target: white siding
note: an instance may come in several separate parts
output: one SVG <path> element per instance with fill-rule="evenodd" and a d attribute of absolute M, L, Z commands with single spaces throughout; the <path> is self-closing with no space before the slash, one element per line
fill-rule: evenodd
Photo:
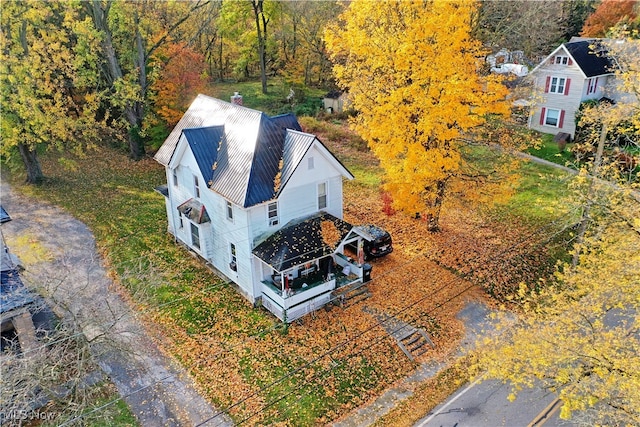
<path fill-rule="evenodd" d="M 537 70 L 535 78 L 535 85 L 537 96 L 539 100 L 533 109 L 530 121 L 530 127 L 544 133 L 555 134 L 559 132 L 565 132 L 574 135 L 575 131 L 575 114 L 581 102 L 583 97 L 585 81 L 584 76 L 575 64 L 571 66 L 553 65 L 542 67 Z M 564 111 L 563 127 L 557 127 L 540 124 L 541 118 L 542 108 L 549 109 L 555 109 Z M 569 90 L 567 95 L 554 93 L 545 93 L 545 89 L 547 84 L 547 77 L 560 77 L 568 79 L 569 83 Z"/>
<path fill-rule="evenodd" d="M 227 219 L 227 200 L 207 188 L 193 154 L 185 140 L 181 139 L 176 148 L 176 152 L 166 171 L 169 194 L 167 205 L 167 212 L 170 232 L 200 255 L 225 276 L 238 285 L 243 295 L 253 303 L 262 296 L 262 265 L 252 254 L 253 247 L 260 241 L 294 219 L 311 215 L 318 212 L 318 182 L 327 183 L 327 207 L 323 210 L 342 219 L 342 174 L 325 156 L 324 152 L 313 146 L 303 159 L 278 198 L 279 223 L 275 226 L 269 226 L 268 215 L 268 202 L 246 209 L 233 205 L 233 221 Z M 194 196 L 194 175 L 198 177 L 200 184 L 200 202 L 205 206 L 211 222 L 199 225 L 200 249 L 191 246 L 190 220 L 183 218 L 184 227 L 180 228 L 177 206 Z M 229 265 L 231 260 L 230 247 L 231 242 L 235 245 L 237 271 L 233 271 Z M 176 168 L 178 175 L 178 187 L 173 184 L 173 168 Z M 309 311 L 311 307 L 300 307 L 299 316 Z M 309 157 L 313 156 L 313 169 L 309 170 Z"/>

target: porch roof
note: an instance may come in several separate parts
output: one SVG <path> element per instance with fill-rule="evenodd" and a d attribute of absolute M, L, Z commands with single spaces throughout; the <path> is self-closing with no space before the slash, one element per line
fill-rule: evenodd
<path fill-rule="evenodd" d="M 352 229 L 352 225 L 328 213 L 322 212 L 312 216 L 292 221 L 273 234 L 253 249 L 253 254 L 277 271 L 282 271 L 307 262 L 333 254 L 340 243 Z"/>
<path fill-rule="evenodd" d="M 198 224 L 209 222 L 210 218 L 208 214 L 204 205 L 199 201 L 193 198 L 191 198 L 186 201 L 177 207 L 177 210 L 184 215 L 194 222 Z"/>

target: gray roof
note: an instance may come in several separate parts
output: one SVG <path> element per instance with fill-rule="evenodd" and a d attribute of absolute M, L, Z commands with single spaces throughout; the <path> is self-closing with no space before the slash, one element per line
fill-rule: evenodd
<path fill-rule="evenodd" d="M 300 161 L 313 142 L 318 140 L 314 136 L 300 132 L 301 128 L 294 115 L 288 114 L 272 117 L 258 111 L 199 94 L 195 100 L 158 151 L 155 157 L 157 161 L 166 166 L 170 163 L 181 135 L 184 134 L 208 187 L 239 206 L 248 207 L 273 199 L 284 186 L 295 170 Z M 277 174 L 281 173 L 279 189 L 275 186 Z"/>
<path fill-rule="evenodd" d="M 330 214 L 322 212 L 305 218 L 292 221 L 270 236 L 264 241 L 254 248 L 253 254 L 276 270 L 281 271 L 286 270 L 294 266 L 303 264 L 316 259 L 333 254 L 338 245 L 347 235 L 352 228 L 352 225 Z M 338 236 L 323 236 L 322 225 L 325 221 L 334 224 Z M 326 240 L 337 237 L 340 239 L 332 243 Z"/>
<path fill-rule="evenodd" d="M 613 72 L 612 63 L 601 42 L 597 40 L 581 40 L 571 42 L 563 43 L 567 50 L 575 60 L 577 64 L 588 78 L 605 74 L 609 74 Z"/>

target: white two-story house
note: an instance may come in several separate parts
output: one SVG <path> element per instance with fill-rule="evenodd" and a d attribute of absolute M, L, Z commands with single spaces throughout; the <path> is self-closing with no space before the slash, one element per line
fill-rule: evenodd
<path fill-rule="evenodd" d="M 613 86 L 614 74 L 611 61 L 598 39 L 583 39 L 577 38 L 558 47 L 537 66 L 530 74 L 534 80 L 535 94 L 534 101 L 529 121 L 529 127 L 544 133 L 554 134 L 565 133 L 574 138 L 576 127 L 576 113 L 583 101 L 601 98 L 605 95 L 615 100 L 617 95 L 614 91 L 604 90 Z"/>
<path fill-rule="evenodd" d="M 236 284 L 240 292 L 254 304 L 260 303 L 283 321 L 290 322 L 326 304 L 333 290 L 342 285 L 362 281 L 365 265 L 343 255 L 344 244 L 360 243 L 362 232 L 342 220 L 343 179 L 354 179 L 352 175 L 316 136 L 302 132 L 296 117 L 290 114 L 271 117 L 259 111 L 199 94 L 154 157 L 166 168 L 167 185 L 158 188 L 165 197 L 169 231 L 178 240 L 202 257 L 224 276 Z"/>

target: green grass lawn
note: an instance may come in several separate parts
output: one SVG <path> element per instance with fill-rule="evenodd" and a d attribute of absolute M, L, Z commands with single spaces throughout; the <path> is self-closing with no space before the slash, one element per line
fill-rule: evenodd
<path fill-rule="evenodd" d="M 571 166 L 575 160 L 570 150 L 573 144 L 568 144 L 564 150 L 560 151 L 557 143 L 553 141 L 554 136 L 549 134 L 545 134 L 541 137 L 543 144 L 539 147 L 533 147 L 527 150 L 528 153 L 534 156 L 565 166 Z"/>

